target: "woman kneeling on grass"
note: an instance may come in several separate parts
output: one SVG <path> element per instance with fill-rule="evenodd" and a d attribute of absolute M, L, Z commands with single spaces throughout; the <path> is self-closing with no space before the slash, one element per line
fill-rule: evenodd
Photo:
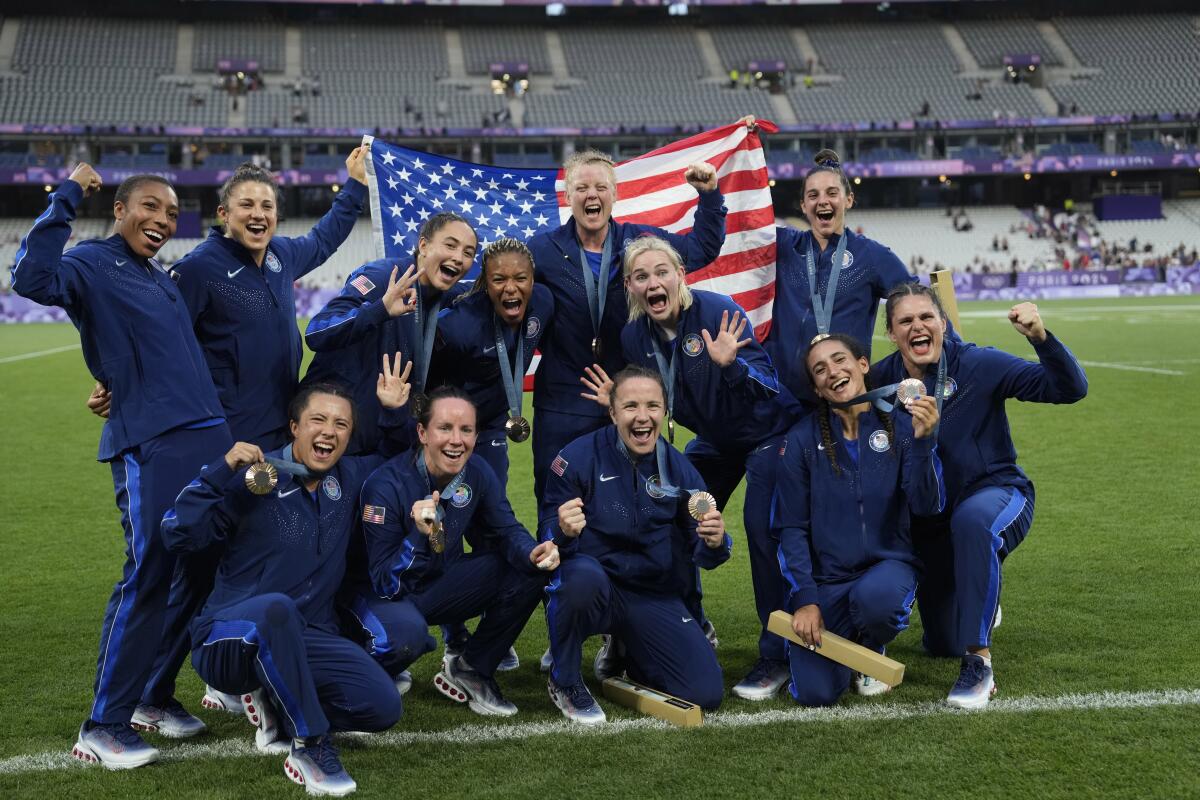
<path fill-rule="evenodd" d="M 902 284 L 890 291 L 886 304 L 886 331 L 899 350 L 873 366 L 879 380 L 890 382 L 908 378 L 920 379 L 931 394 L 942 396 L 944 422 L 937 435 L 947 481 L 947 508 L 936 517 L 914 520 L 914 545 L 926 569 L 917 598 L 924 627 L 924 645 L 932 655 L 962 657 L 961 673 L 946 702 L 960 708 L 984 708 L 995 691 L 991 659 L 991 632 L 999 620 L 1001 564 L 1027 534 L 1033 518 L 1034 488 L 1018 465 L 1005 411 L 1006 398 L 1045 403 L 1074 403 L 1087 395 L 1087 377 L 1071 352 L 1046 329 L 1034 303 L 1014 305 L 1007 315 L 1014 329 L 1029 340 L 1040 361 L 1036 364 L 1002 351 L 946 338 L 947 318 L 932 290 L 918 284 Z"/>
<path fill-rule="evenodd" d="M 789 430 L 779 471 L 773 521 L 779 540 L 779 563 L 790 589 L 786 608 L 793 613 L 793 629 L 808 648 L 788 645 L 792 696 L 803 706 L 833 705 L 850 684 L 851 670 L 811 651 L 820 646 L 823 629 L 879 651 L 906 627 L 916 589 L 918 564 L 909 535 L 909 513 L 934 514 L 943 508 L 945 496 L 934 433 L 938 420 L 938 407 L 930 395 L 914 400 L 894 415 L 874 410 L 865 385 L 869 364 L 863 346 L 852 337 L 837 334 L 820 338 L 809 348 L 805 362 L 820 407 Z M 860 676 L 855 685 L 861 694 L 877 694 L 888 687 Z"/>

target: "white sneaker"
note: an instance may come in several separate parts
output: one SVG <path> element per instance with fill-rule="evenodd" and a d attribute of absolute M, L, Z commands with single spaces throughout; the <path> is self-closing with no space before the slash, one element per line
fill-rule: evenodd
<path fill-rule="evenodd" d="M 157 761 L 159 757 L 159 751 L 145 742 L 131 725 L 125 723 L 93 724 L 91 728 L 86 730 L 88 723 L 81 727 L 77 741 L 71 752 L 72 757 L 88 763 L 98 763 L 110 770 L 135 768 Z"/>
<path fill-rule="evenodd" d="M 985 708 L 996 691 L 992 667 L 978 654 L 968 654 L 963 657 L 959 676 L 947 699 L 947 704 L 956 708 L 972 710 Z"/>
<path fill-rule="evenodd" d="M 165 704 L 159 707 L 141 703 L 135 708 L 130 724 L 136 730 L 152 731 L 169 738 L 189 738 L 206 730 L 205 723 L 187 711 L 174 697 Z"/>
<path fill-rule="evenodd" d="M 878 696 L 891 691 L 892 687 L 884 682 L 861 673 L 855 673 L 854 682 L 854 689 L 856 693 L 861 696 Z"/>
<path fill-rule="evenodd" d="M 337 749 L 333 746 L 331 737 L 325 735 L 316 740 L 309 740 L 304 747 L 289 746 L 289 754 L 284 764 L 284 770 L 287 777 L 296 783 L 304 786 L 308 794 L 331 796 L 347 796 L 357 789 L 356 783 L 346 771 L 341 763 Z"/>
<path fill-rule="evenodd" d="M 269 754 L 286 754 L 292 751 L 291 741 L 281 729 L 272 705 L 266 691 L 260 688 L 252 692 L 242 695 L 241 699 L 246 717 L 256 727 L 255 746 L 261 752 Z"/>
<path fill-rule="evenodd" d="M 550 648 L 548 647 L 541 657 L 539 666 L 540 672 L 547 673 L 551 671 L 553 667 L 553 656 Z"/>
<path fill-rule="evenodd" d="M 517 670 L 520 665 L 520 659 L 514 647 L 510 647 L 508 652 L 496 667 L 496 672 L 504 672 Z"/>
<path fill-rule="evenodd" d="M 469 667 L 461 656 L 452 659 L 435 678 L 435 687 L 441 692 L 457 702 L 468 702 L 469 708 L 477 714 L 489 716 L 511 716 L 517 714 L 518 708 L 504 697 L 500 687 L 492 677 L 486 677 Z"/>
<path fill-rule="evenodd" d="M 413 676 L 409 670 L 404 670 L 395 678 L 394 683 L 399 695 L 403 696 L 412 688 L 413 682 Z"/>
<path fill-rule="evenodd" d="M 582 681 L 572 686 L 566 687 L 560 687 L 551 677 L 548 682 L 548 690 L 550 698 L 569 721 L 589 725 L 598 725 L 606 722 L 606 716 L 603 710 L 595 700 L 586 686 Z"/>
<path fill-rule="evenodd" d="M 776 661 L 760 657 L 745 678 L 733 687 L 732 693 L 743 699 L 756 701 L 770 699 L 790 680 L 790 671 L 788 663 L 783 661 Z"/>
<path fill-rule="evenodd" d="M 240 715 L 244 713 L 240 696 L 222 692 L 210 686 L 206 686 L 206 690 L 201 702 L 201 706 L 207 709 L 223 711 L 231 714 Z"/>

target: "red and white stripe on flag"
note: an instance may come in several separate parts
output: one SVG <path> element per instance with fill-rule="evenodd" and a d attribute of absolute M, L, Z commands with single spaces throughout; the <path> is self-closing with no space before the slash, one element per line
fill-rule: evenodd
<path fill-rule="evenodd" d="M 727 209 L 725 242 L 717 259 L 711 265 L 688 275 L 688 283 L 695 288 L 728 295 L 746 310 L 758 338 L 763 339 L 769 330 L 774 297 L 776 262 L 775 219 L 765 158 L 758 132 L 748 130 L 744 124 L 736 123 L 686 138 L 617 165 L 617 199 L 612 214 L 617 221 L 651 225 L 673 233 L 687 233 L 692 227 L 698 198 L 695 190 L 683 178 L 689 164 L 705 161 L 715 167 Z M 561 222 L 566 222 L 572 214 L 565 193 L 565 182 L 561 170 L 556 182 Z M 771 121 L 759 120 L 756 127 L 771 134 L 779 129 Z"/>

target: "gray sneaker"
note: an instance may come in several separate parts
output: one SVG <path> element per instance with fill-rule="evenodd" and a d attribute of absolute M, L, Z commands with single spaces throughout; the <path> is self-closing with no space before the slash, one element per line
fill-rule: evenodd
<path fill-rule="evenodd" d="M 110 770 L 136 768 L 159 760 L 159 751 L 144 741 L 131 725 L 124 723 L 104 724 L 85 722 L 71 753 L 72 757 L 88 763 L 98 763 Z"/>
<path fill-rule="evenodd" d="M 408 670 L 404 670 L 395 677 L 394 683 L 399 695 L 403 696 L 412 688 L 413 682 L 412 673 Z"/>
<path fill-rule="evenodd" d="M 187 711 L 175 698 L 171 698 L 167 703 L 161 706 L 155 706 L 147 704 L 139 704 L 133 713 L 130 724 L 134 729 L 142 731 L 152 731 L 169 738 L 189 738 L 205 731 L 206 727 L 205 723 Z"/>
<path fill-rule="evenodd" d="M 260 688 L 241 697 L 245 715 L 256 728 L 255 745 L 260 752 L 271 754 L 281 754 L 290 752 L 292 748 L 290 740 L 281 728 L 269 697 L 264 689 Z"/>
<path fill-rule="evenodd" d="M 712 622 L 708 620 L 706 620 L 702 628 L 705 635 L 712 648 L 715 650 L 719 647 L 719 641 L 715 632 L 715 628 Z"/>
<path fill-rule="evenodd" d="M 756 701 L 769 699 L 775 695 L 783 685 L 789 681 L 790 677 L 789 663 L 764 658 L 760 658 L 745 678 L 732 688 L 733 694 L 743 699 Z"/>
<path fill-rule="evenodd" d="M 435 678 L 435 687 L 441 692 L 457 702 L 467 702 L 471 710 L 482 715 L 511 716 L 516 714 L 518 710 L 516 706 L 505 698 L 494 678 L 484 676 L 467 665 L 460 655 L 449 660 Z"/>
<path fill-rule="evenodd" d="M 546 673 L 550 672 L 553 667 L 553 656 L 550 648 L 548 647 L 541 657 L 539 665 L 540 671 Z"/>
<path fill-rule="evenodd" d="M 291 746 L 289 754 L 284 763 L 285 774 L 295 783 L 305 786 L 306 792 L 314 795 L 345 796 L 354 792 L 357 787 L 356 782 L 347 773 L 340 761 L 338 751 L 333 745 L 330 736 L 326 735 L 315 739 L 309 739 L 303 747 Z"/>
<path fill-rule="evenodd" d="M 621 676 L 625 671 L 624 647 L 620 641 L 611 635 L 605 633 L 602 637 L 602 644 L 595 657 L 593 665 L 594 675 L 597 681 L 602 682 L 608 678 Z"/>
<path fill-rule="evenodd" d="M 496 668 L 496 672 L 504 672 L 517 670 L 520 665 L 519 657 L 514 647 L 510 647 L 507 653 Z"/>
<path fill-rule="evenodd" d="M 240 696 L 223 692 L 206 685 L 205 693 L 201 701 L 201 706 L 206 709 L 217 710 L 232 714 L 239 715 L 244 713 Z"/>

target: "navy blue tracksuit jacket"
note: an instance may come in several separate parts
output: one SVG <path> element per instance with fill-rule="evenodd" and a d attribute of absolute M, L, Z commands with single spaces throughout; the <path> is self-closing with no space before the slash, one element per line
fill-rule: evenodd
<path fill-rule="evenodd" d="M 360 213 L 367 188 L 351 178 L 335 199 L 331 208 L 307 235 L 293 238 L 278 236 L 272 238 L 261 268 L 243 246 L 214 226 L 207 239 L 175 265 L 179 288 L 188 305 L 197 339 L 203 350 L 235 440 L 251 442 L 272 450 L 287 439 L 287 407 L 297 388 L 303 348 L 296 322 L 294 282 L 323 264 L 348 237 Z"/>

